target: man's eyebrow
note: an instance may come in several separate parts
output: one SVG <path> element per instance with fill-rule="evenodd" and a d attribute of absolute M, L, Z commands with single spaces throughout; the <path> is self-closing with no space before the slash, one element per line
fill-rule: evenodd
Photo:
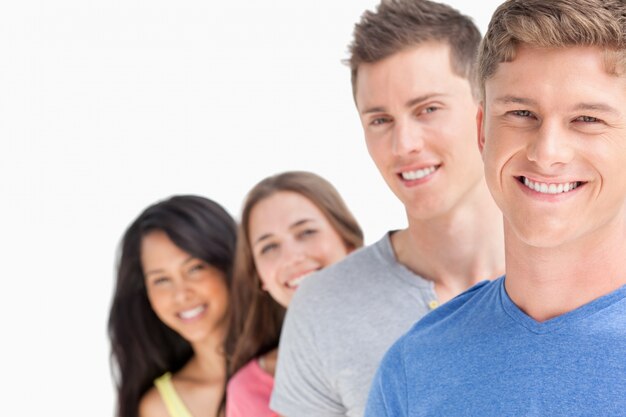
<path fill-rule="evenodd" d="M 496 103 L 503 104 L 519 104 L 533 106 L 537 105 L 537 101 L 527 98 L 519 97 L 510 95 L 506 95 L 506 96 L 499 97 L 495 99 Z"/>
<path fill-rule="evenodd" d="M 587 103 L 583 102 L 578 104 L 574 106 L 573 110 L 578 111 L 587 111 L 587 110 L 603 112 L 608 113 L 615 115 L 619 114 L 618 110 L 605 103 L 592 103 L 594 102 Z"/>
<path fill-rule="evenodd" d="M 439 93 L 430 93 L 415 98 L 408 101 L 405 105 L 405 107 L 412 107 L 418 104 L 431 99 L 438 97 L 443 97 L 448 96 L 447 94 Z"/>
<path fill-rule="evenodd" d="M 443 97 L 448 95 L 441 93 L 429 93 L 411 99 L 405 103 L 405 107 L 412 107 L 420 103 L 436 97 Z M 362 112 L 362 114 L 366 114 L 384 112 L 386 111 L 385 107 L 379 106 L 369 108 Z"/>
<path fill-rule="evenodd" d="M 578 111 L 598 111 L 615 115 L 619 114 L 618 110 L 609 105 L 604 103 L 592 102 L 583 102 L 574 106 L 571 110 Z M 535 100 L 527 98 L 513 96 L 511 95 L 507 95 L 502 97 L 496 98 L 495 102 L 502 104 L 518 104 L 531 106 L 535 106 L 538 104 Z"/>

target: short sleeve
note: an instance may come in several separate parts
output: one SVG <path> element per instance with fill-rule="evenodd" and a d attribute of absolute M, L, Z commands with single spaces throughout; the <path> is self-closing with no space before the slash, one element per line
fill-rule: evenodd
<path fill-rule="evenodd" d="M 314 297 L 309 297 L 301 293 L 306 289 L 301 287 L 295 295 L 289 307 L 282 330 L 274 388 L 270 405 L 271 409 L 286 417 L 340 417 L 345 416 L 345 410 L 340 399 L 327 375 L 327 366 L 324 362 L 325 354 L 321 351 L 316 326 L 315 313 L 319 308 L 313 301 Z"/>
<path fill-rule="evenodd" d="M 377 371 L 371 386 L 366 408 L 365 417 L 399 417 L 408 416 L 408 405 L 406 372 L 402 352 L 401 338 L 385 355 Z"/>

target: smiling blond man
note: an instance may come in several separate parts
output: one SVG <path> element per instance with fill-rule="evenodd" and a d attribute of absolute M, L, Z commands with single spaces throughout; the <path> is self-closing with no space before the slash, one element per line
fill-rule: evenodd
<path fill-rule="evenodd" d="M 366 416 L 624 416 L 626 412 L 626 191 L 626 2 L 611 0 L 511 0 L 500 6 L 494 15 L 480 50 L 479 69 L 483 99 L 478 116 L 479 144 L 485 165 L 486 183 L 504 215 L 506 274 L 502 279 L 477 285 L 423 319 L 387 353 L 373 383 Z"/>

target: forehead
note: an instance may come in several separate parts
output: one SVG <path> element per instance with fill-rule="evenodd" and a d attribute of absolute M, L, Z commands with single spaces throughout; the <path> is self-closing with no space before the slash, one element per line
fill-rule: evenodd
<path fill-rule="evenodd" d="M 159 263 L 165 263 L 169 261 L 177 260 L 191 256 L 174 244 L 167 234 L 163 231 L 159 230 L 154 230 L 143 236 L 141 240 L 140 253 L 141 262 L 145 265 L 149 265 Z"/>
<path fill-rule="evenodd" d="M 493 76 L 485 81 L 485 99 L 487 103 L 496 103 L 505 98 L 526 99 L 537 103 L 557 105 L 571 105 L 581 103 L 610 102 L 616 104 L 626 105 L 624 77 L 609 72 L 607 68 L 607 55 L 601 48 L 594 47 L 539 48 L 520 45 L 513 61 L 500 63 Z"/>
<path fill-rule="evenodd" d="M 367 106 L 376 105 L 395 100 L 401 101 L 436 92 L 445 93 L 458 91 L 460 85 L 465 83 L 469 92 L 469 81 L 453 73 L 451 62 L 450 48 L 448 44 L 441 42 L 427 42 L 419 45 L 405 49 L 377 62 L 371 63 L 364 63 L 358 66 L 356 85 L 356 103 L 360 110 Z"/>
<path fill-rule="evenodd" d="M 298 193 L 289 191 L 279 191 L 260 201 L 254 206 L 250 213 L 249 224 L 248 223 L 250 238 L 254 241 L 256 237 L 266 234 L 283 232 L 296 223 L 304 219 L 319 221 L 325 221 L 325 217 L 317 206 L 307 198 Z"/>

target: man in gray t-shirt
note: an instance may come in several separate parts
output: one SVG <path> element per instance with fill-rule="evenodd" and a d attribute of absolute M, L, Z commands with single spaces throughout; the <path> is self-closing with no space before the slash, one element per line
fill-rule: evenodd
<path fill-rule="evenodd" d="M 315 274 L 303 283 L 290 304 L 280 343 L 278 364 L 271 408 L 286 417 L 362 417 L 373 375 L 384 353 L 412 324 L 437 305 L 450 299 L 480 280 L 496 277 L 505 271 L 501 216 L 484 183 L 482 162 L 476 146 L 476 116 L 478 90 L 473 82 L 475 56 L 481 36 L 472 21 L 448 6 L 428 1 L 405 0 L 385 1 L 373 12 L 366 12 L 355 28 L 350 60 L 354 96 L 370 155 L 389 187 L 405 206 L 409 228 L 390 233 L 378 242 L 349 256 L 343 261 Z"/>

